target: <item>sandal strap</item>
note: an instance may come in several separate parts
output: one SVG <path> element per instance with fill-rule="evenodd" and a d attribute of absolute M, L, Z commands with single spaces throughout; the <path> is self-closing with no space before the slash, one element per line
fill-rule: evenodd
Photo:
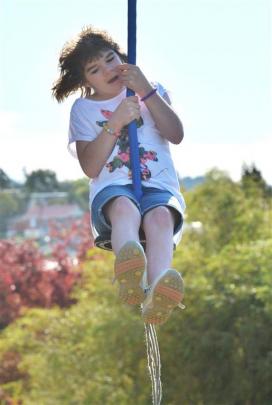
<path fill-rule="evenodd" d="M 150 292 L 151 288 L 151 286 L 146 286 L 148 287 L 144 288 L 144 293 L 147 294 Z"/>

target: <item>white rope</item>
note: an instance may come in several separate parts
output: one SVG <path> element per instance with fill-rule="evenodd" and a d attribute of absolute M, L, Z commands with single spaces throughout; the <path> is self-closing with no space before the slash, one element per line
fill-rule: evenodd
<path fill-rule="evenodd" d="M 147 353 L 148 369 L 149 369 L 152 387 L 152 405 L 160 405 L 162 397 L 161 371 L 161 367 L 160 356 L 158 341 L 155 326 L 151 324 L 145 324 L 145 333 Z"/>

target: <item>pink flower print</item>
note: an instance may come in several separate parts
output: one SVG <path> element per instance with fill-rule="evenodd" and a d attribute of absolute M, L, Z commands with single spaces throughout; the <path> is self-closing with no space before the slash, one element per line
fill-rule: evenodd
<path fill-rule="evenodd" d="M 148 160 L 155 161 L 159 160 L 157 158 L 157 153 L 153 151 L 145 151 L 144 156 L 145 159 Z"/>
<path fill-rule="evenodd" d="M 147 166 L 142 170 L 141 171 L 141 179 L 147 181 L 145 180 L 149 180 L 151 176 L 151 173 Z"/>
<path fill-rule="evenodd" d="M 118 156 L 121 160 L 124 164 L 125 163 L 129 161 L 129 153 L 124 152 L 120 152 L 119 151 Z"/>
<path fill-rule="evenodd" d="M 113 113 L 114 112 L 107 110 L 103 110 L 102 108 L 101 112 L 103 116 L 107 119 L 110 119 Z"/>
<path fill-rule="evenodd" d="M 140 162 L 144 167 L 146 165 L 147 159 L 143 157 L 140 158 Z"/>

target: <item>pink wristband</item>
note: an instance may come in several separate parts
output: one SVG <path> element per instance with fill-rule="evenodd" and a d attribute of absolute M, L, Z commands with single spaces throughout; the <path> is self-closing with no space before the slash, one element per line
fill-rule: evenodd
<path fill-rule="evenodd" d="M 157 88 L 153 88 L 149 93 L 140 99 L 142 101 L 144 101 L 150 97 L 157 92 Z"/>

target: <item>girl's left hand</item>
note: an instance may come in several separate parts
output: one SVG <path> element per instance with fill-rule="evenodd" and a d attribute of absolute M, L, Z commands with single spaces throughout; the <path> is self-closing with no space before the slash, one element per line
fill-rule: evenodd
<path fill-rule="evenodd" d="M 138 66 L 125 63 L 124 64 L 118 65 L 117 68 L 120 75 L 120 77 L 124 85 L 135 92 L 136 93 L 141 97 L 145 96 L 146 94 L 152 90 L 152 87 Z"/>

